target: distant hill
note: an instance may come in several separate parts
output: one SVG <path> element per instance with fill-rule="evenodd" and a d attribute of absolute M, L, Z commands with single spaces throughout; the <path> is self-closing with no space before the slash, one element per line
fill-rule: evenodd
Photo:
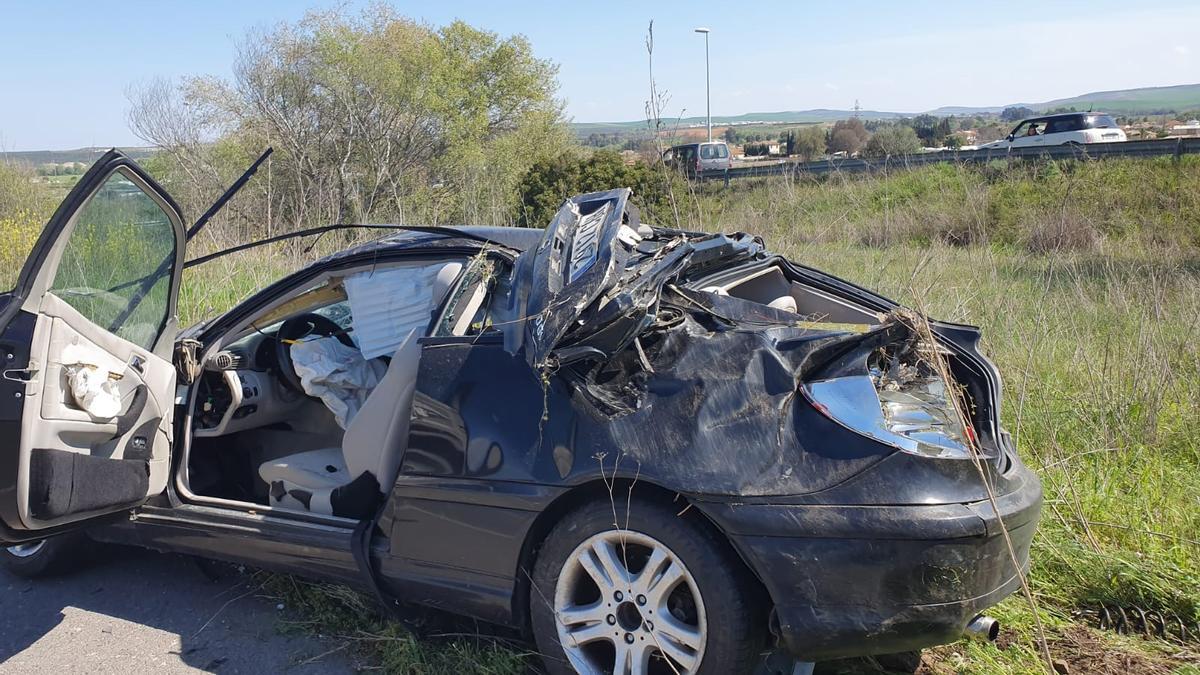
<path fill-rule="evenodd" d="M 1200 109 L 1200 84 L 1181 85 L 1096 92 L 1038 103 L 1014 103 L 1007 106 L 978 107 L 956 106 L 944 106 L 928 112 L 935 115 L 959 115 L 997 113 L 1010 106 L 1028 107 L 1038 112 L 1059 108 L 1072 107 L 1082 110 L 1092 109 L 1106 112 L 1126 114 L 1157 114 Z"/>
<path fill-rule="evenodd" d="M 856 113 L 851 110 L 821 109 L 798 111 L 757 112 L 731 116 L 713 116 L 712 125 L 717 126 L 761 124 L 798 124 L 830 122 L 848 118 Z M 572 122 L 570 126 L 577 136 L 585 137 L 593 133 L 607 134 L 616 133 L 628 133 L 647 129 L 647 122 L 643 120 L 622 122 Z M 681 118 L 664 118 L 663 122 L 666 129 L 681 128 L 702 127 L 707 123 L 704 115 Z M 903 113 L 861 110 L 857 114 L 864 119 L 895 119 L 911 115 Z"/>
<path fill-rule="evenodd" d="M 1200 84 L 1154 87 L 1089 93 L 1076 97 L 1056 100 L 1030 106 L 1036 110 L 1043 110 L 1064 107 L 1074 107 L 1082 109 L 1086 106 L 1092 106 L 1097 110 L 1108 112 L 1131 114 L 1150 114 L 1200 109 Z"/>
<path fill-rule="evenodd" d="M 45 164 L 61 164 L 71 162 L 77 162 L 89 165 L 101 156 L 110 147 L 89 147 L 70 150 L 48 150 L 0 152 L 0 161 L 12 162 L 36 167 Z M 124 147 L 119 149 L 124 153 L 135 160 L 147 158 L 155 154 L 156 149 L 151 147 Z"/>
<path fill-rule="evenodd" d="M 1083 110 L 1092 109 L 1121 114 L 1152 114 L 1200 109 L 1200 84 L 1189 84 L 1087 93 L 1083 95 L 1038 103 L 1017 103 L 1001 106 L 944 106 L 926 112 L 938 116 L 996 114 L 1010 106 L 1025 106 L 1038 112 L 1061 107 L 1073 107 Z M 812 123 L 830 122 L 850 117 L 855 111 L 830 109 L 815 109 L 799 111 L 761 112 L 730 116 L 713 116 L 712 125 Z M 571 127 L 580 138 L 593 133 L 607 134 L 636 132 L 647 129 L 645 120 L 622 122 L 572 122 Z M 668 128 L 686 128 L 705 125 L 705 118 L 700 115 L 686 118 L 663 120 Z M 921 114 L 864 110 L 857 113 L 864 119 L 894 119 Z"/>

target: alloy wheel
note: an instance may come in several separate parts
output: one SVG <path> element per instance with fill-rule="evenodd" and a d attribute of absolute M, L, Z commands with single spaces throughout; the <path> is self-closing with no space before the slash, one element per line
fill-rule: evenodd
<path fill-rule="evenodd" d="M 664 545 L 646 534 L 625 530 L 611 530 L 596 534 L 581 543 L 566 560 L 556 582 L 554 605 L 560 643 L 573 668 L 584 675 L 611 673 L 617 675 L 694 674 L 701 664 L 708 635 L 705 608 L 697 584 L 682 560 Z"/>

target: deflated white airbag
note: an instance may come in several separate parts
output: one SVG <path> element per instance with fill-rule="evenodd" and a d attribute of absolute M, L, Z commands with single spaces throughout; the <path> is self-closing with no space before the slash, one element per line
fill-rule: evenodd
<path fill-rule="evenodd" d="M 68 345 L 63 351 L 61 358 L 66 371 L 69 389 L 73 403 L 97 420 L 109 420 L 118 416 L 121 412 L 122 402 L 117 380 L 121 377 L 120 373 L 114 373 L 99 364 L 112 360 L 110 356 L 98 350 L 81 345 Z"/>
<path fill-rule="evenodd" d="M 354 329 L 352 336 L 365 358 L 370 359 L 393 354 L 409 332 L 415 330 L 422 334 L 430 321 L 433 304 L 430 289 L 441 266 L 434 265 L 420 268 L 405 267 L 385 270 L 374 270 L 347 277 L 344 284 L 350 307 Z"/>
<path fill-rule="evenodd" d="M 321 400 L 334 415 L 338 425 L 345 430 L 371 392 L 379 383 L 387 369 L 386 365 L 378 359 L 366 359 L 358 349 L 344 345 L 336 337 L 321 337 L 297 342 L 291 346 L 291 358 L 297 374 L 306 393 Z"/>

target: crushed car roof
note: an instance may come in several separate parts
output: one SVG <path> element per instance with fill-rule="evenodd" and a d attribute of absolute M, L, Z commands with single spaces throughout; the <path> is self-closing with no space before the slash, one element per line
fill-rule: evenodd
<path fill-rule="evenodd" d="M 544 233 L 542 228 L 505 227 L 501 226 L 454 226 L 452 227 L 431 227 L 419 230 L 400 230 L 376 240 L 348 249 L 343 253 L 362 253 L 377 249 L 403 249 L 428 246 L 435 241 L 443 242 L 454 245 L 461 245 L 466 241 L 475 242 L 485 240 L 520 251 L 533 247 L 540 241 Z"/>
<path fill-rule="evenodd" d="M 537 243 L 543 235 L 543 230 L 530 228 L 481 226 L 444 227 L 440 226 L 418 226 L 379 224 L 335 224 L 292 232 L 238 245 L 191 259 L 184 264 L 185 268 L 193 267 L 227 255 L 286 240 L 323 236 L 329 232 L 341 230 L 378 230 L 392 233 L 373 240 L 342 250 L 318 260 L 314 266 L 345 258 L 388 252 L 394 252 L 417 248 L 436 248 L 478 247 L 482 244 L 490 244 L 522 252 Z"/>

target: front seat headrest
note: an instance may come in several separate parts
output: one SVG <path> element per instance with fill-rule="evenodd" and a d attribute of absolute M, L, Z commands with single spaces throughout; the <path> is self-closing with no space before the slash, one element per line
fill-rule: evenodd
<path fill-rule="evenodd" d="M 451 286 L 458 277 L 464 265 L 459 262 L 452 262 L 444 265 L 439 269 L 432 285 L 432 303 L 435 308 L 440 304 Z"/>

